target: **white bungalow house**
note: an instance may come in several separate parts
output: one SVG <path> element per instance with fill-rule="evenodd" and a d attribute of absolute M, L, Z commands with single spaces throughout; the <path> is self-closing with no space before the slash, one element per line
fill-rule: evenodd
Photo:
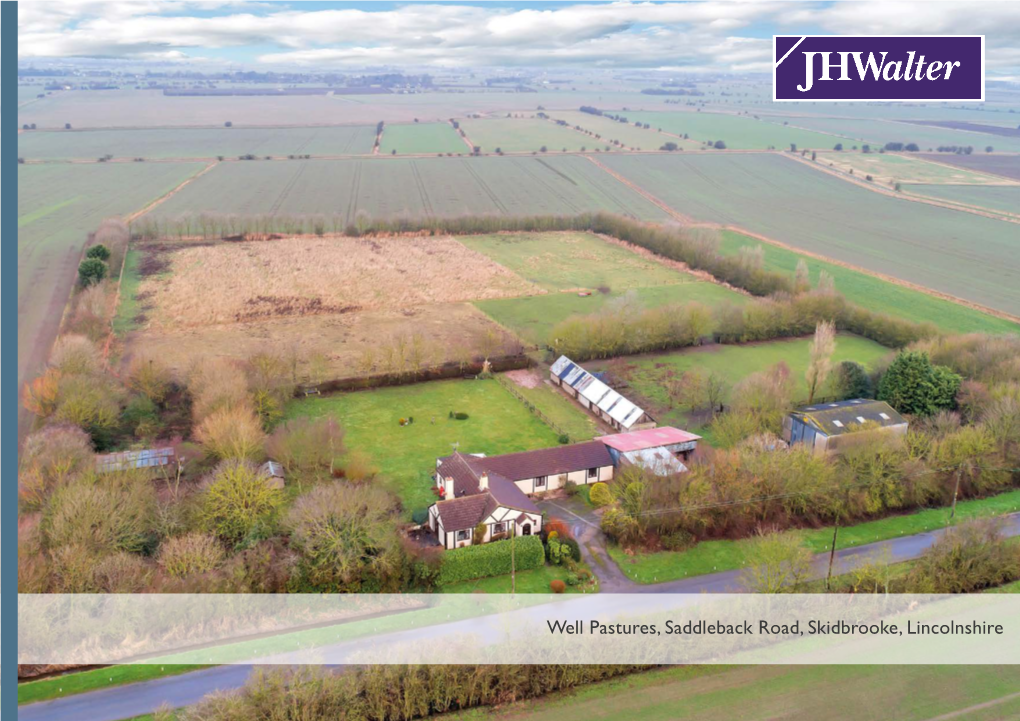
<path fill-rule="evenodd" d="M 585 409 L 619 431 L 633 431 L 655 427 L 656 421 L 645 411 L 565 356 L 561 356 L 550 368 L 550 381 L 561 388 L 567 395 L 573 398 Z"/>
<path fill-rule="evenodd" d="M 441 499 L 429 507 L 428 526 L 435 533 L 440 544 L 449 549 L 472 544 L 475 527 L 482 523 L 487 527 L 483 541 L 512 534 L 529 535 L 540 533 L 542 526 L 542 513 L 528 495 L 560 488 L 569 481 L 580 485 L 612 480 L 614 467 L 613 461 L 606 446 L 598 441 L 582 443 L 490 457 L 458 453 L 437 459 L 435 480 Z"/>

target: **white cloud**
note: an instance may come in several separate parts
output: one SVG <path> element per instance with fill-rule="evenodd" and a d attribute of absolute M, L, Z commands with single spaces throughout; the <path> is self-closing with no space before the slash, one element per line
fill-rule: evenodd
<path fill-rule="evenodd" d="M 982 33 L 988 35 L 988 66 L 1006 68 L 1020 66 L 1020 3 L 961 3 L 852 1 L 839 3 L 731 2 L 676 3 L 618 2 L 516 10 L 486 5 L 435 5 L 412 3 L 391 10 L 323 9 L 295 10 L 284 4 L 242 2 L 97 2 L 86 0 L 82 2 L 37 2 L 19 4 L 19 55 L 24 58 L 85 56 L 146 58 L 191 56 L 205 48 L 270 47 L 255 59 L 261 63 L 282 66 L 340 66 L 373 64 L 435 66 L 476 65 L 517 66 L 565 64 L 767 71 L 770 66 L 772 27 L 783 33 L 804 27 L 846 34 Z"/>

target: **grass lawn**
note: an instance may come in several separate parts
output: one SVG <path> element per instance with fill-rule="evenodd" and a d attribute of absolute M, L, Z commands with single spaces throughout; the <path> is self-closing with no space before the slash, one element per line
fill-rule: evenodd
<path fill-rule="evenodd" d="M 620 718 L 662 721 L 682 719 L 702 721 L 785 719 L 789 721 L 869 721 L 894 718 L 900 721 L 920 721 L 1010 696 L 1020 687 L 1020 668 L 1009 666 L 841 666 L 679 666 L 640 673 L 494 709 L 478 709 L 446 716 L 452 721 L 487 718 L 535 721 L 595 721 Z M 1009 711 L 1018 707 L 1014 700 L 959 716 L 968 720 L 1013 718 Z"/>
<path fill-rule="evenodd" d="M 49 700 L 82 693 L 108 687 L 140 682 L 162 677 L 180 674 L 208 667 L 206 665 L 125 665 L 81 671 L 39 680 L 18 683 L 18 705 Z"/>
<path fill-rule="evenodd" d="M 469 248 L 485 255 L 531 282 L 551 291 L 585 288 L 591 290 L 606 288 L 615 291 L 631 288 L 674 284 L 694 281 L 693 277 L 606 241 L 593 234 L 580 232 L 554 232 L 548 233 L 498 234 L 460 237 L 457 239 Z"/>
<path fill-rule="evenodd" d="M 121 335 L 135 329 L 136 325 L 135 320 L 139 313 L 139 304 L 136 297 L 141 278 L 138 272 L 138 265 L 142 255 L 137 249 L 130 247 L 126 255 L 119 302 L 116 314 L 113 320 L 113 328 L 115 333 Z"/>
<path fill-rule="evenodd" d="M 918 322 L 930 321 L 937 324 L 940 329 L 953 332 L 1020 333 L 1020 326 L 1010 321 L 989 315 L 977 310 L 837 265 L 809 258 L 793 251 L 766 244 L 733 231 L 722 231 L 720 250 L 725 254 L 735 254 L 741 247 L 761 245 L 764 250 L 765 269 L 792 274 L 801 258 L 808 266 L 812 282 L 817 282 L 819 273 L 823 270 L 832 276 L 837 290 L 850 301 L 876 312 L 887 313 Z"/>
<path fill-rule="evenodd" d="M 609 554 L 631 580 L 640 583 L 653 583 L 741 568 L 747 564 L 747 554 L 750 548 L 750 540 L 717 540 L 701 542 L 688 551 L 641 553 L 629 556 L 616 546 L 609 546 Z M 837 536 L 837 548 L 842 549 L 936 529 L 948 525 L 949 508 L 937 508 L 877 520 L 841 528 Z M 1020 490 L 1015 490 L 992 497 L 959 502 L 957 508 L 957 522 L 983 516 L 999 515 L 1020 511 Z M 788 531 L 799 538 L 814 553 L 827 552 L 831 546 L 832 526 L 818 529 Z"/>
<path fill-rule="evenodd" d="M 536 344 L 545 344 L 549 339 L 550 332 L 560 322 L 575 314 L 589 314 L 599 311 L 609 302 L 630 293 L 645 307 L 651 307 L 695 301 L 711 306 L 728 302 L 740 304 L 747 301 L 745 296 L 713 283 L 700 281 L 693 281 L 676 284 L 632 289 L 623 292 L 599 293 L 584 297 L 571 293 L 552 293 L 545 295 L 506 299 L 475 301 L 474 305 L 500 324 L 513 330 L 526 341 Z"/>
<path fill-rule="evenodd" d="M 380 148 L 381 154 L 391 154 L 394 149 L 398 155 L 409 154 L 440 153 L 469 153 L 468 147 L 449 123 L 416 123 L 385 125 Z"/>
<path fill-rule="evenodd" d="M 569 573 L 563 566 L 552 566 L 546 565 L 536 569 L 518 572 L 516 576 L 516 593 L 543 594 L 550 593 L 550 582 L 556 579 L 565 581 Z M 511 580 L 509 574 L 461 582 L 441 587 L 441 593 L 472 593 L 479 592 L 495 594 L 509 594 L 511 590 Z M 567 586 L 566 593 L 591 593 L 599 591 L 596 579 L 593 586 Z M 587 569 L 586 565 L 582 563 L 579 567 Z"/>
<path fill-rule="evenodd" d="M 557 434 L 494 380 L 449 380 L 335 395 L 326 397 L 296 400 L 288 406 L 286 418 L 331 416 L 340 421 L 346 430 L 345 443 L 348 449 L 366 453 L 402 500 L 406 511 L 424 509 L 435 500 L 431 490 L 436 457 L 450 455 L 456 443 L 461 452 L 494 455 L 558 445 Z M 449 419 L 450 411 L 468 413 L 469 419 L 460 421 Z M 400 427 L 399 418 L 415 418 L 411 425 Z"/>
<path fill-rule="evenodd" d="M 590 414 L 583 410 L 576 402 L 569 399 L 545 380 L 545 376 L 540 371 L 531 371 L 532 377 L 537 376 L 538 387 L 530 388 L 515 383 L 508 378 L 508 382 L 552 422 L 566 433 L 572 442 L 587 441 L 603 433 Z"/>
<path fill-rule="evenodd" d="M 678 374 L 695 368 L 721 376 L 731 387 L 752 373 L 769 368 L 779 362 L 785 362 L 789 367 L 796 386 L 794 394 L 796 399 L 807 399 L 807 389 L 804 377 L 808 362 L 810 338 L 735 345 L 713 345 L 658 354 L 637 356 L 626 359 L 629 375 L 630 393 L 636 402 L 650 408 L 660 425 L 691 426 L 685 411 L 670 408 L 661 376 L 670 369 Z M 887 348 L 862 337 L 841 333 L 837 338 L 834 363 L 853 359 L 866 367 L 890 352 Z M 608 365 L 608 361 L 594 361 L 585 365 L 590 370 L 602 370 Z"/>

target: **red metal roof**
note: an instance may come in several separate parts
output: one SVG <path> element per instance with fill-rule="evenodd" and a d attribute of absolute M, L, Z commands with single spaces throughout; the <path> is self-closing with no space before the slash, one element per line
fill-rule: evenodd
<path fill-rule="evenodd" d="M 698 435 L 672 427 L 660 427 L 644 430 L 604 436 L 595 439 L 621 452 L 628 452 L 695 441 L 702 439 Z"/>

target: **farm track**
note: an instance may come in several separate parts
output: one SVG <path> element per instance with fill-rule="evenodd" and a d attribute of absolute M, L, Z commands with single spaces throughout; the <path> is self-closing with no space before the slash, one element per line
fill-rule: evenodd
<path fill-rule="evenodd" d="M 458 128 L 453 126 L 453 122 L 451 120 L 450 124 L 456 134 L 458 135 L 468 148 L 470 152 L 474 153 L 474 145 L 471 140 L 467 137 L 466 132 L 462 127 Z"/>
<path fill-rule="evenodd" d="M 858 186 L 872 192 L 898 199 L 911 201 L 962 212 L 966 212 L 992 219 L 1015 223 L 1020 223 L 1020 217 L 1005 213 L 998 213 L 976 206 L 960 203 L 954 203 L 923 196 L 886 189 L 873 183 L 821 165 L 815 161 L 811 161 L 796 154 L 790 154 L 782 153 L 781 155 L 814 169 Z"/>
<path fill-rule="evenodd" d="M 355 167 L 355 171 L 350 190 L 348 207 L 345 216 L 345 223 L 350 224 L 353 218 L 353 214 L 357 206 L 357 200 L 360 193 L 360 189 L 362 170 L 362 164 L 358 162 Z"/>
<path fill-rule="evenodd" d="M 135 212 L 124 218 L 125 222 L 129 223 L 161 204 L 176 194 L 191 182 L 212 170 L 219 163 L 214 161 L 201 170 L 184 181 L 167 193 L 153 201 L 140 210 Z"/>
<path fill-rule="evenodd" d="M 598 167 L 635 192 L 641 195 L 672 217 L 677 220 L 687 225 L 694 225 L 694 220 L 680 213 L 652 194 L 631 181 L 624 176 L 609 168 L 594 157 L 589 155 L 585 157 Z"/>

